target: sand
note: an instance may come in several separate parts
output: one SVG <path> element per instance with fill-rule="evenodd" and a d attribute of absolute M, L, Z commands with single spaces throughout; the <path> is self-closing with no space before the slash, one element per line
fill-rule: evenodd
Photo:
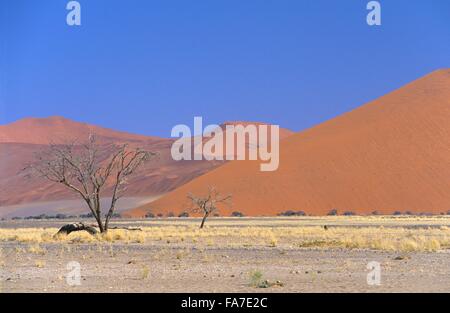
<path fill-rule="evenodd" d="M 187 193 L 204 194 L 209 186 L 215 186 L 222 194 L 233 194 L 233 207 L 222 209 L 222 214 L 228 216 L 233 211 L 239 211 L 250 216 L 273 216 L 287 210 L 300 210 L 312 215 L 324 215 L 334 208 L 341 213 L 348 211 L 360 214 L 370 214 L 374 211 L 390 215 L 395 211 L 438 214 L 450 210 L 450 179 L 450 69 L 445 69 L 434 72 L 355 110 L 312 128 L 288 137 L 280 143 L 280 165 L 278 170 L 273 172 L 260 172 L 259 162 L 243 161 L 233 161 L 203 175 L 169 193 L 157 200 L 129 212 L 131 216 L 138 216 L 150 211 L 155 213 L 172 211 L 176 213 L 184 211 L 189 205 L 186 198 Z"/>
<path fill-rule="evenodd" d="M 435 252 L 411 252 L 379 251 L 367 249 L 352 249 L 290 248 L 284 245 L 274 246 L 228 246 L 217 240 L 212 244 L 199 242 L 193 243 L 189 240 L 168 242 L 164 240 L 141 243 L 108 242 L 102 243 L 42 243 L 37 250 L 34 244 L 11 241 L 0 241 L 0 292 L 250 292 L 448 292 L 450 288 L 450 250 L 442 250 Z M 297 222 L 288 220 L 245 220 L 231 222 L 238 227 L 286 225 Z M 61 221 L 25 221 L 21 222 L 2 222 L 2 228 L 53 227 Z M 81 285 L 71 286 L 67 284 L 66 277 L 69 272 L 66 265 L 74 260 L 81 265 Z M 367 264 L 373 261 L 379 262 L 381 267 L 380 285 L 367 284 Z M 252 276 L 258 271 L 264 280 L 275 282 L 279 281 L 280 285 L 262 288 L 253 285 Z M 162 219 L 154 224 L 169 227 L 175 222 Z M 209 227 L 218 227 L 222 224 L 230 222 L 218 220 L 210 223 Z M 402 227 L 405 223 L 392 220 L 389 227 Z M 336 225 L 353 225 L 351 221 L 341 220 Z M 315 221 L 304 220 L 305 225 L 314 225 Z M 197 223 L 198 220 L 175 223 Z M 434 227 L 439 224 L 429 223 Z"/>

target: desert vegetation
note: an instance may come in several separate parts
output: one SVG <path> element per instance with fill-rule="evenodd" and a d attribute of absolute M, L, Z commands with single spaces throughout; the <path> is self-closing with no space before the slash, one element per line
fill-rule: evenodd
<path fill-rule="evenodd" d="M 218 210 L 220 205 L 227 204 L 225 205 L 230 205 L 232 196 L 230 195 L 223 196 L 217 191 L 215 187 L 209 187 L 206 196 L 196 196 L 191 193 L 187 196 L 191 202 L 192 206 L 191 210 L 195 213 L 199 213 L 203 215 L 200 225 L 201 230 L 204 226 L 205 222 L 207 218 Z"/>
<path fill-rule="evenodd" d="M 143 163 L 150 159 L 155 154 L 137 148 L 132 150 L 125 144 L 120 146 L 114 145 L 103 145 L 95 140 L 95 135 L 91 134 L 87 143 L 50 144 L 48 148 L 37 153 L 34 162 L 28 165 L 24 170 L 28 175 L 47 179 L 52 182 L 63 186 L 80 196 L 85 202 L 96 222 L 101 233 L 107 233 L 110 220 L 114 215 L 118 199 L 125 193 L 128 179 Z M 107 212 L 102 212 L 100 199 L 104 190 L 107 186 L 111 187 L 111 201 Z M 70 231 L 87 230 L 92 234 L 96 232 L 95 228 L 81 223 L 76 223 L 64 226 Z M 60 231 L 65 231 L 62 227 Z M 77 230 L 76 225 L 80 226 Z"/>
<path fill-rule="evenodd" d="M 127 227 L 112 229 L 107 233 L 92 236 L 85 232 L 54 236 L 59 228 L 32 228 L 0 229 L 0 241 L 14 241 L 28 243 L 110 243 L 118 242 L 129 243 L 149 243 L 160 245 L 219 246 L 232 247 L 276 247 L 286 249 L 316 248 L 321 249 L 335 248 L 354 249 L 369 249 L 389 251 L 436 251 L 450 248 L 450 218 L 443 216 L 427 218 L 423 217 L 391 217 L 383 216 L 375 217 L 339 216 L 337 217 L 284 220 L 275 218 L 258 220 L 243 218 L 237 219 L 231 218 L 216 220 L 211 220 L 209 227 L 197 228 L 196 223 L 197 219 L 181 219 L 158 221 L 153 222 L 149 221 L 126 222 L 127 226 L 139 224 L 139 228 Z M 135 229 L 140 231 L 132 231 L 128 229 Z"/>
<path fill-rule="evenodd" d="M 249 273 L 250 282 L 250 286 L 257 288 L 268 288 L 276 286 L 279 287 L 283 287 L 284 284 L 280 281 L 278 280 L 274 282 L 271 281 L 267 279 L 264 279 L 264 277 L 263 273 L 259 270 L 254 270 Z"/>
<path fill-rule="evenodd" d="M 256 292 L 285 292 L 337 290 L 357 291 L 384 290 L 439 291 L 449 287 L 447 282 L 441 277 L 448 277 L 448 252 L 450 248 L 450 216 L 445 216 L 344 216 L 326 216 L 328 217 L 296 216 L 269 218 L 235 217 L 211 217 L 201 230 L 198 226 L 202 218 L 117 219 L 106 233 L 76 232 L 54 236 L 62 222 L 54 219 L 42 220 L 9 220 L 0 222 L 0 278 L 6 291 L 73 291 L 82 292 L 127 291 L 182 292 L 188 285 L 191 291 Z M 382 263 L 383 283 L 380 287 L 369 287 L 366 282 L 366 264 L 374 260 Z M 66 284 L 64 277 L 67 273 L 66 264 L 75 260 L 81 265 L 83 278 L 81 285 L 72 287 Z"/>

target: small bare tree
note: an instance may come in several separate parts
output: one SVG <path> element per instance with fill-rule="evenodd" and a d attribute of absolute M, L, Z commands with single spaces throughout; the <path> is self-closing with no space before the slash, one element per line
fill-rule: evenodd
<path fill-rule="evenodd" d="M 226 204 L 230 205 L 231 203 L 232 196 L 230 195 L 225 196 L 221 196 L 219 192 L 213 187 L 209 187 L 207 196 L 201 197 L 197 197 L 192 194 L 188 194 L 187 198 L 191 200 L 192 206 L 191 210 L 195 213 L 202 213 L 203 217 L 200 225 L 200 229 L 202 229 L 207 218 L 211 214 L 218 209 L 218 205 L 222 203 L 222 204 Z"/>
<path fill-rule="evenodd" d="M 49 148 L 36 154 L 35 161 L 25 169 L 32 175 L 41 177 L 64 186 L 76 193 L 85 201 L 96 221 L 101 233 L 107 233 L 109 226 L 109 222 L 115 210 L 117 202 L 126 190 L 128 179 L 142 164 L 156 154 L 139 149 L 129 149 L 127 145 L 102 145 L 96 142 L 95 138 L 92 134 L 87 143 L 79 144 L 73 142 L 69 144 L 51 144 Z M 101 194 L 106 185 L 112 188 L 111 201 L 103 222 L 101 203 Z M 94 232 L 82 223 L 76 223 L 62 228 L 60 232 L 68 233 L 72 231 L 83 230 Z"/>

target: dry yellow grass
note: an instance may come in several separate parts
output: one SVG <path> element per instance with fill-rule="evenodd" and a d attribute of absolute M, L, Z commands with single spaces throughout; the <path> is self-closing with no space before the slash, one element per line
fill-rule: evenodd
<path fill-rule="evenodd" d="M 34 228 L 0 229 L 0 241 L 14 241 L 33 244 L 29 248 L 29 252 L 41 254 L 46 252 L 37 244 L 44 243 L 99 243 L 98 249 L 103 249 L 101 245 L 110 244 L 116 242 L 141 244 L 148 243 L 163 245 L 176 245 L 242 247 L 267 247 L 287 249 L 314 248 L 332 248 L 369 249 L 399 251 L 434 251 L 450 248 L 450 218 L 446 217 L 335 217 L 313 218 L 308 217 L 304 219 L 263 219 L 257 220 L 237 219 L 226 221 L 211 221 L 206 228 L 199 230 L 196 222 L 161 221 L 156 226 L 144 224 L 141 231 L 129 231 L 121 229 L 114 229 L 103 235 L 92 236 L 85 232 L 73 233 L 67 236 L 52 237 L 57 232 L 57 228 Z M 423 227 L 423 225 L 444 225 L 439 227 Z M 322 225 L 328 225 L 335 225 L 325 229 Z M 422 227 L 410 228 L 421 224 Z"/>
<path fill-rule="evenodd" d="M 409 215 L 381 215 L 359 216 L 316 216 L 294 217 L 260 217 L 256 218 L 248 217 L 223 217 L 216 219 L 211 217 L 206 223 L 207 226 L 227 226 L 231 225 L 236 226 L 273 226 L 286 225 L 293 226 L 297 225 L 320 226 L 326 224 L 331 224 L 347 226 L 356 225 L 360 225 L 369 226 L 374 224 L 388 226 L 395 226 L 423 224 L 431 226 L 445 224 L 450 227 L 450 215 L 423 216 Z M 201 220 L 192 218 L 186 219 L 181 219 L 172 218 L 168 219 L 161 219 L 139 220 L 137 223 L 142 226 L 149 226 L 161 224 L 175 226 L 186 224 L 199 224 Z M 131 222 L 125 219 L 115 221 L 116 225 L 128 224 Z"/>
<path fill-rule="evenodd" d="M 149 271 L 150 272 L 148 267 L 147 265 L 143 265 L 141 275 L 141 279 L 147 279 L 149 275 Z"/>
<path fill-rule="evenodd" d="M 28 252 L 31 253 L 43 255 L 45 254 L 46 250 L 43 248 L 38 244 L 33 244 L 28 247 Z"/>

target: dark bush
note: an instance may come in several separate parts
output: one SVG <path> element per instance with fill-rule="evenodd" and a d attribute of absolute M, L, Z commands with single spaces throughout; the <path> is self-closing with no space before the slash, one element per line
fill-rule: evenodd
<path fill-rule="evenodd" d="M 90 212 L 91 213 L 83 214 L 79 215 L 79 218 L 92 218 L 94 217 L 92 213 Z"/>
<path fill-rule="evenodd" d="M 283 216 L 295 216 L 295 212 L 291 210 L 286 210 L 288 211 L 282 212 L 278 215 Z"/>
<path fill-rule="evenodd" d="M 281 216 L 306 216 L 306 213 L 303 211 L 299 211 L 287 210 L 287 211 L 279 213 L 278 215 Z"/>
<path fill-rule="evenodd" d="M 375 210 L 376 211 L 372 211 L 371 214 L 372 215 L 379 215 L 379 212 Z"/>
<path fill-rule="evenodd" d="M 50 217 L 45 214 L 39 214 L 41 215 L 33 216 L 28 216 L 23 219 L 28 220 L 36 219 L 34 220 L 48 219 L 52 217 Z"/>
<path fill-rule="evenodd" d="M 113 213 L 111 217 L 112 218 L 121 218 L 121 217 L 120 213 Z M 105 219 L 106 218 L 108 214 L 106 212 L 104 215 Z"/>
<path fill-rule="evenodd" d="M 337 209 L 333 209 L 329 211 L 327 215 L 330 216 L 334 216 L 338 215 L 338 211 Z"/>
<path fill-rule="evenodd" d="M 356 215 L 355 212 L 350 211 L 346 211 L 342 214 L 345 216 L 352 216 Z"/>
<path fill-rule="evenodd" d="M 149 212 L 145 214 L 145 218 L 155 218 L 155 215 L 153 213 Z"/>
<path fill-rule="evenodd" d="M 402 212 L 398 211 L 396 211 L 392 214 L 395 215 L 402 215 Z"/>
<path fill-rule="evenodd" d="M 163 217 L 163 214 L 162 213 L 158 213 L 157 215 L 159 218 Z"/>
<path fill-rule="evenodd" d="M 33 220 L 50 219 L 67 219 L 71 218 L 72 219 L 77 218 L 77 216 L 62 214 L 63 213 L 59 213 L 55 215 L 39 214 L 41 215 L 32 216 L 28 216 L 23 219 L 28 220 Z M 82 215 L 79 216 L 82 217 Z"/>
<path fill-rule="evenodd" d="M 189 217 L 189 213 L 187 212 L 183 212 L 179 214 L 178 217 L 180 218 L 184 218 Z"/>
<path fill-rule="evenodd" d="M 244 217 L 244 214 L 238 211 L 235 211 L 231 213 L 231 216 L 234 217 Z"/>

